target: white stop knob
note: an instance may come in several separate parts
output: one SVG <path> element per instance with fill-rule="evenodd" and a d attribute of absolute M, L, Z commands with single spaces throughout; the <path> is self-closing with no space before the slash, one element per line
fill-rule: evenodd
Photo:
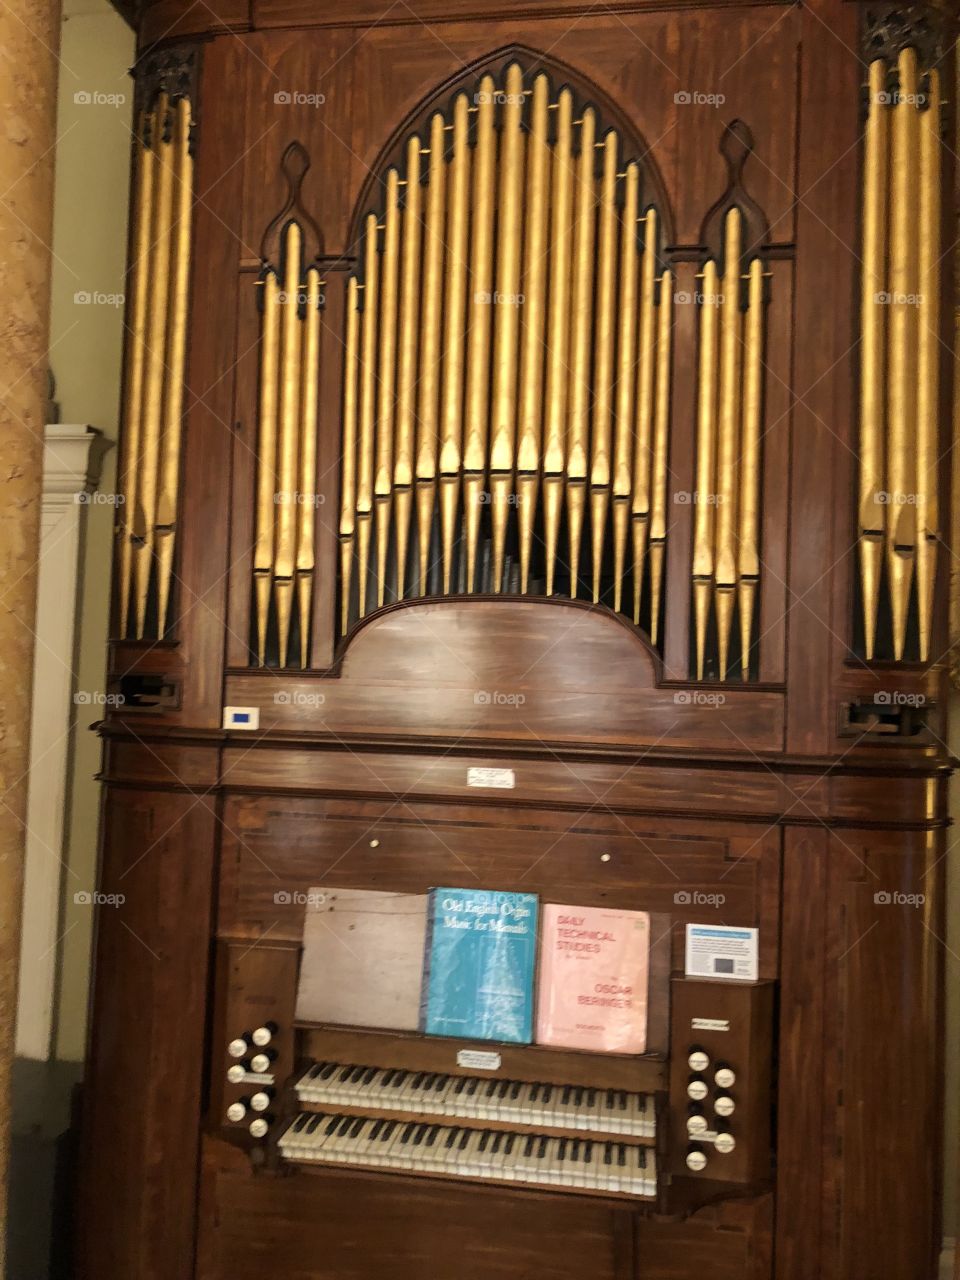
<path fill-rule="evenodd" d="M 709 1057 L 703 1050 L 695 1049 L 690 1052 L 688 1059 L 688 1065 L 692 1071 L 699 1073 L 707 1070 L 710 1063 Z"/>
<path fill-rule="evenodd" d="M 706 1153 L 698 1149 L 693 1149 L 688 1152 L 686 1158 L 686 1164 L 689 1169 L 694 1172 L 700 1172 L 706 1167 L 707 1161 Z"/>
<path fill-rule="evenodd" d="M 736 1146 L 736 1142 L 732 1134 L 726 1133 L 721 1133 L 716 1136 L 715 1146 L 718 1153 L 723 1154 L 728 1154 L 732 1152 Z"/>
<path fill-rule="evenodd" d="M 261 1138 L 265 1137 L 268 1131 L 269 1127 L 268 1121 L 262 1117 L 259 1117 L 252 1121 L 249 1127 L 250 1134 L 255 1138 Z"/>

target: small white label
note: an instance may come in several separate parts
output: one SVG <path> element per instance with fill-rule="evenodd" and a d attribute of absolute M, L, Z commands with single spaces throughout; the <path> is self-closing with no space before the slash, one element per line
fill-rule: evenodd
<path fill-rule="evenodd" d="M 457 1066 L 478 1070 L 484 1070 L 495 1071 L 501 1068 L 501 1056 L 498 1052 L 467 1049 L 457 1051 Z"/>
<path fill-rule="evenodd" d="M 730 1029 L 729 1020 L 723 1019 L 715 1019 L 699 1017 L 695 1017 L 691 1019 L 691 1030 L 707 1031 L 726 1032 Z"/>
<path fill-rule="evenodd" d="M 259 730 L 260 709 L 256 707 L 239 707 L 229 706 L 224 708 L 223 715 L 223 729 Z"/>
<path fill-rule="evenodd" d="M 516 785 L 516 778 L 515 771 L 511 769 L 478 767 L 469 767 L 467 773 L 467 786 L 473 788 L 500 789 L 514 789 Z"/>
<path fill-rule="evenodd" d="M 758 929 L 710 925 L 687 924 L 686 929 L 686 945 L 685 972 L 687 976 L 756 981 L 758 977 Z"/>

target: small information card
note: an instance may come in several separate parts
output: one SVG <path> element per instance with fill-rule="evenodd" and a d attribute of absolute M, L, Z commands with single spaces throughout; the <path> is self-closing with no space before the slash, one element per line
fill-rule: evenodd
<path fill-rule="evenodd" d="M 758 929 L 688 924 L 686 928 L 685 974 L 691 977 L 704 977 L 754 981 L 758 980 Z"/>

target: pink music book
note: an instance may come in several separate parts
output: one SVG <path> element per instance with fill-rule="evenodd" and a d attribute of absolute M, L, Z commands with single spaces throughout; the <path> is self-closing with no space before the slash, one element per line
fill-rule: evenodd
<path fill-rule="evenodd" d="M 649 913 L 551 904 L 541 904 L 541 942 L 536 1043 L 593 1051 L 638 1054 L 646 1050 L 650 918 Z"/>

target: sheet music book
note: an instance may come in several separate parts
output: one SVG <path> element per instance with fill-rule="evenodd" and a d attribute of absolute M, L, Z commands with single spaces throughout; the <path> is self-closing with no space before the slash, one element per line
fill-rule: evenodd
<path fill-rule="evenodd" d="M 453 888 L 437 888 L 431 891 L 424 977 L 422 1028 L 427 1034 L 528 1043 L 532 1040 L 532 1015 L 538 898 L 532 894 Z"/>
<path fill-rule="evenodd" d="M 297 1020 L 399 1030 L 418 1030 L 428 896 L 377 891 L 311 888 L 305 917 L 304 940 L 296 1009 Z"/>
<path fill-rule="evenodd" d="M 543 904 L 536 1043 L 598 1052 L 643 1053 L 646 1047 L 650 921 L 648 913 L 552 904 Z"/>

